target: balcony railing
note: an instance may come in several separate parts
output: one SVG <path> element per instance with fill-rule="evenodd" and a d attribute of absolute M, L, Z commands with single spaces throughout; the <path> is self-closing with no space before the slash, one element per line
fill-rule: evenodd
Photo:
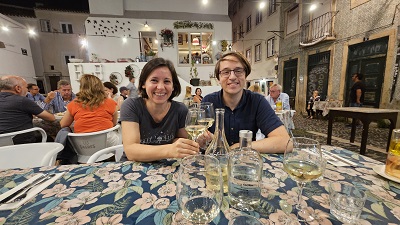
<path fill-rule="evenodd" d="M 333 30 L 333 17 L 337 14 L 337 10 L 332 12 L 328 12 L 316 18 L 315 18 L 309 22 L 302 25 L 300 26 L 301 30 L 300 45 L 305 46 L 310 46 L 320 42 L 324 40 L 330 40 L 334 39 Z"/>

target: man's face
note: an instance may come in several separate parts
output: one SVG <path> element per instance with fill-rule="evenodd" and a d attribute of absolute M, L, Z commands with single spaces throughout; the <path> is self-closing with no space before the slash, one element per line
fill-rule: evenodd
<path fill-rule="evenodd" d="M 120 93 L 125 96 L 128 95 L 128 90 L 124 90 Z"/>
<path fill-rule="evenodd" d="M 270 90 L 270 95 L 273 99 L 277 99 L 279 97 L 280 93 L 280 92 L 277 87 L 271 87 Z"/>
<path fill-rule="evenodd" d="M 225 61 L 220 62 L 220 74 L 219 82 L 225 94 L 234 95 L 241 94 L 246 83 L 246 78 L 244 70 L 244 67 L 236 57 L 232 56 L 228 56 L 225 58 L 229 60 Z M 225 75 L 222 74 L 221 71 L 227 71 L 227 74 Z M 236 72 L 233 71 L 238 71 Z"/>
<path fill-rule="evenodd" d="M 357 75 L 355 73 L 352 77 L 352 81 L 354 82 L 357 81 Z"/>
<path fill-rule="evenodd" d="M 71 89 L 71 85 L 61 85 L 61 86 L 58 90 L 64 100 L 70 100 L 72 92 Z"/>
<path fill-rule="evenodd" d="M 18 94 L 21 96 L 26 96 L 27 92 L 28 92 L 27 83 L 24 79 L 22 79 L 17 86 Z"/>
<path fill-rule="evenodd" d="M 32 86 L 32 87 L 29 91 L 33 96 L 37 95 L 39 93 L 39 89 L 38 86 Z"/>

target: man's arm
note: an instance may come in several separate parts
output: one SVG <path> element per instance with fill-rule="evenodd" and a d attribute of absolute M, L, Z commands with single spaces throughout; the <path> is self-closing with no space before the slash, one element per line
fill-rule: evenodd
<path fill-rule="evenodd" d="M 45 110 L 43 110 L 42 113 L 41 113 L 37 115 L 36 116 L 44 120 L 52 122 L 53 121 L 55 121 L 55 117 L 54 115 L 50 113 Z"/>
<path fill-rule="evenodd" d="M 356 92 L 356 102 L 357 104 L 361 104 L 360 99 L 362 94 L 362 90 L 361 89 L 357 89 Z"/>

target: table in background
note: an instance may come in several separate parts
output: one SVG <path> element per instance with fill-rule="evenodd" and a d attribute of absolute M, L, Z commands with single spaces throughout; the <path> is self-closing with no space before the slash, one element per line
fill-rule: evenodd
<path fill-rule="evenodd" d="M 37 173 L 66 172 L 63 177 L 43 190 L 40 194 L 21 207 L 13 211 L 0 211 L 0 223 L 9 224 L 49 224 L 75 220 L 81 223 L 103 224 L 107 221 L 116 224 L 177 224 L 172 222 L 172 217 L 178 209 L 176 198 L 176 181 L 179 164 L 176 160 L 164 160 L 159 162 L 149 163 L 141 163 L 133 162 L 72 165 L 55 167 L 46 167 L 30 169 L 12 169 L 0 171 L 0 193 L 3 193 Z M 308 183 L 303 191 L 304 203 L 313 208 L 311 212 L 320 224 L 343 224 L 329 213 L 329 202 L 327 190 L 327 185 L 331 181 L 349 182 L 366 191 L 368 197 L 359 224 L 367 225 L 400 224 L 400 184 L 389 181 L 374 173 L 371 168 L 376 165 L 384 165 L 370 158 L 340 148 L 329 146 L 321 146 L 325 149 L 329 150 L 357 163 L 358 167 L 335 167 L 329 164 L 326 169 L 324 180 Z M 260 217 L 265 224 L 284 224 L 288 216 L 281 210 L 279 202 L 282 198 L 290 204 L 294 204 L 297 198 L 297 185 L 283 170 L 282 160 L 283 154 L 263 155 L 264 165 L 261 206 L 266 214 L 261 215 L 256 212 L 250 212 L 253 216 Z M 229 218 L 242 212 L 229 208 L 228 200 L 225 194 L 221 211 L 219 215 L 211 224 L 227 224 Z M 292 212 L 290 218 L 297 218 Z"/>
<path fill-rule="evenodd" d="M 283 110 L 279 111 L 275 111 L 275 113 L 280 119 L 288 131 L 289 130 L 295 129 L 293 120 L 293 116 L 296 111 L 294 110 Z"/>
<path fill-rule="evenodd" d="M 46 132 L 47 136 L 53 138 L 54 140 L 59 130 L 61 129 L 60 122 L 62 118 L 62 116 L 55 115 L 55 121 L 49 122 L 50 121 L 46 121 L 40 118 L 34 118 L 33 121 L 33 126 L 42 128 Z"/>
<path fill-rule="evenodd" d="M 327 144 L 330 145 L 331 143 L 333 122 L 335 117 L 342 117 L 353 118 L 352 123 L 352 127 L 351 131 L 350 142 L 353 143 L 355 138 L 356 124 L 356 120 L 354 119 L 359 119 L 363 124 L 362 138 L 361 141 L 360 154 L 364 155 L 366 152 L 366 148 L 368 135 L 369 125 L 372 121 L 378 121 L 376 120 L 386 119 L 390 120 L 390 128 L 386 151 L 388 151 L 390 143 L 391 134 L 396 125 L 399 110 L 383 109 L 372 108 L 360 107 L 340 107 L 338 108 L 330 108 L 328 125 Z"/>
<path fill-rule="evenodd" d="M 322 111 L 322 116 L 324 116 L 328 115 L 329 111 L 329 108 L 342 107 L 343 103 L 343 101 L 341 100 L 330 100 L 328 101 L 315 101 L 312 108 L 314 112 L 318 112 L 316 111 L 318 110 Z"/>

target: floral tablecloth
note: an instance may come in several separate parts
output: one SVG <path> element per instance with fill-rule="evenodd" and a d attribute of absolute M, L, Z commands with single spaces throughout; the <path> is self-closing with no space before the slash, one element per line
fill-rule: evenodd
<path fill-rule="evenodd" d="M 342 107 L 343 103 L 343 101 L 339 100 L 331 100 L 327 101 L 315 101 L 313 107 L 313 111 L 321 110 L 322 111 L 322 115 L 324 116 L 328 115 L 329 111 L 329 108 L 340 107 Z"/>
<path fill-rule="evenodd" d="M 175 198 L 176 192 L 176 174 L 179 164 L 176 160 L 165 160 L 160 162 L 150 163 L 139 163 L 133 162 L 72 165 L 55 167 L 45 167 L 29 169 L 12 169 L 0 171 L 0 193 L 3 193 L 29 178 L 40 172 L 66 172 L 63 177 L 43 190 L 40 194 L 16 210 L 0 211 L 0 225 L 7 224 L 152 224 L 189 224 L 174 215 L 179 209 Z M 313 215 L 317 220 L 310 224 L 342 224 L 333 216 L 329 214 L 329 203 L 327 191 L 327 184 L 331 181 L 349 182 L 366 191 L 368 198 L 360 220 L 358 224 L 366 225 L 379 224 L 400 224 L 400 184 L 385 179 L 376 174 L 371 168 L 382 163 L 369 158 L 340 148 L 329 146 L 323 146 L 325 150 L 330 150 L 359 164 L 356 168 L 327 166 L 324 179 L 307 184 L 304 190 L 304 204 L 308 206 L 309 213 Z M 282 169 L 282 154 L 263 155 L 264 169 L 262 188 L 262 201 L 260 206 L 262 213 L 256 212 L 249 213 L 259 218 L 266 224 L 288 224 L 287 221 L 292 220 L 291 224 L 299 224 L 295 214 L 291 213 L 287 215 L 282 211 L 279 201 L 284 200 L 290 204 L 295 204 L 297 185 Z M 229 219 L 242 212 L 229 208 L 228 200 L 225 196 L 220 215 L 210 224 L 227 224 Z"/>

